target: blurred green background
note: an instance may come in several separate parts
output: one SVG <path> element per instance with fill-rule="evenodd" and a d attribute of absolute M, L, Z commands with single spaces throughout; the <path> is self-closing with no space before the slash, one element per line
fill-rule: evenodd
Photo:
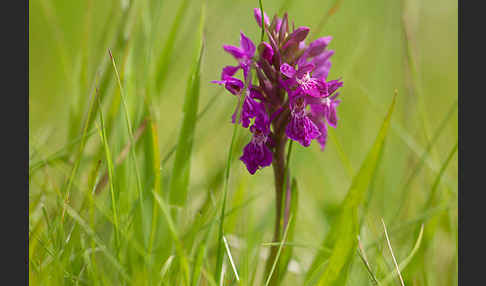
<path fill-rule="evenodd" d="M 312 37 L 333 35 L 330 49 L 335 50 L 329 78 L 342 77 L 341 103 L 338 108 L 339 126 L 332 131 L 324 153 L 315 142 L 308 149 L 294 143 L 290 168 L 299 185 L 299 211 L 293 240 L 303 246 L 294 248 L 291 268 L 281 285 L 304 285 L 305 274 L 362 162 L 373 143 L 396 89 L 398 97 L 384 151 L 368 197 L 370 206 L 360 216 L 364 221 L 360 237 L 364 246 L 383 236 L 381 217 L 387 223 L 394 252 L 399 262 L 408 256 L 417 238 L 417 229 L 423 221 L 425 231 L 420 250 L 403 273 L 407 285 L 457 285 L 457 155 L 453 152 L 458 139 L 457 100 L 458 93 L 457 56 L 458 48 L 457 1 L 378 1 L 263 0 L 264 11 L 270 15 L 285 10 L 296 25 L 310 26 Z M 201 1 L 142 0 L 138 1 L 93 1 L 30 0 L 29 5 L 29 141 L 30 161 L 29 274 L 31 285 L 97 285 L 158 285 L 161 269 L 171 253 L 166 241 L 167 223 L 159 218 L 153 269 L 121 244 L 122 254 L 115 258 L 128 273 L 131 282 L 125 284 L 102 253 L 90 260 L 86 251 L 92 243 L 86 229 L 67 219 L 63 206 L 64 189 L 79 158 L 69 203 L 108 247 L 112 249 L 111 223 L 99 213 L 111 213 L 111 199 L 108 186 L 95 196 L 90 187 L 101 178 L 107 165 L 98 130 L 94 124 L 81 157 L 77 157 L 79 143 L 68 145 L 80 137 L 97 86 L 99 90 L 111 154 L 114 161 L 128 142 L 124 112 L 108 49 L 113 53 L 120 75 L 134 132 L 141 124 L 148 107 L 156 133 L 158 155 L 143 138 L 135 150 L 144 186 L 150 185 L 149 161 L 167 156 L 177 141 L 183 117 L 183 103 L 197 47 Z M 205 10 L 205 37 L 201 68 L 199 112 L 211 105 L 197 123 L 194 137 L 187 202 L 180 211 L 176 227 L 183 234 L 210 193 L 215 203 L 220 198 L 224 170 L 233 128 L 230 119 L 237 99 L 209 81 L 219 79 L 221 67 L 235 62 L 222 48 L 222 44 L 238 44 L 240 30 L 258 43 L 261 31 L 254 21 L 253 10 L 259 1 L 228 1 L 208 0 Z M 272 169 L 267 167 L 252 177 L 238 159 L 232 166 L 227 205 L 228 210 L 238 207 L 226 220 L 224 228 L 245 285 L 258 285 L 264 262 L 258 244 L 271 241 L 273 229 L 274 198 Z M 139 229 L 124 220 L 131 214 L 137 195 L 132 161 L 128 157 L 114 169 L 114 187 L 117 191 L 120 223 L 128 235 L 144 246 L 147 242 L 145 223 Z M 367 250 L 368 259 L 380 280 L 394 269 L 386 244 Z M 346 285 L 367 285 L 371 283 L 357 253 Z M 166 196 L 174 158 L 170 157 L 161 167 L 161 195 Z M 214 241 L 210 243 L 204 265 L 213 273 Z M 440 169 L 444 169 L 432 204 L 426 204 Z M 241 155 L 241 146 L 251 139 L 246 130 L 241 130 L 236 159 Z M 168 270 L 174 276 L 167 285 L 179 285 L 176 270 Z M 99 205 L 93 209 L 83 204 L 94 201 Z M 227 276 L 233 275 L 227 260 Z M 174 21 L 180 23 L 173 34 Z M 445 163 L 452 151 L 452 161 Z M 201 285 L 209 285 L 202 277 Z M 97 113 L 94 120 L 100 124 Z"/>

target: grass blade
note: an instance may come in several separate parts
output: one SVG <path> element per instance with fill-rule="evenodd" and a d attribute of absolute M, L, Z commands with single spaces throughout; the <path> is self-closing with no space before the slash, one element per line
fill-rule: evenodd
<path fill-rule="evenodd" d="M 64 206 L 68 215 L 81 226 L 82 229 L 91 237 L 92 237 L 95 242 L 108 259 L 115 267 L 121 275 L 126 281 L 129 281 L 129 277 L 123 267 L 113 255 L 109 251 L 105 244 L 102 241 L 90 227 L 75 210 L 67 204 L 64 204 Z"/>
<path fill-rule="evenodd" d="M 295 221 L 297 216 L 298 210 L 298 189 L 297 180 L 294 178 L 292 181 L 290 189 L 290 198 L 285 198 L 290 200 L 289 210 L 285 212 L 285 217 L 286 216 L 284 224 L 285 228 L 289 228 L 288 233 L 289 231 L 287 240 L 293 240 L 295 227 L 296 223 L 288 224 L 289 218 L 292 217 Z M 293 251 L 293 246 L 287 244 L 283 244 L 288 247 L 283 249 L 281 263 L 279 264 L 279 268 L 278 277 L 279 281 L 282 281 L 287 271 L 289 263 L 291 259 Z"/>
<path fill-rule="evenodd" d="M 396 259 L 394 254 L 393 251 L 389 238 L 385 223 L 384 222 L 383 218 L 382 217 L 381 221 L 383 225 L 385 235 L 388 247 L 390 251 L 391 255 L 393 259 L 394 264 L 400 280 L 401 285 L 404 286 L 404 282 Z"/>
<path fill-rule="evenodd" d="M 394 217 L 396 220 L 401 213 L 406 204 L 406 202 L 409 198 L 407 190 L 411 187 L 412 183 L 421 171 L 427 158 L 428 158 L 433 146 L 436 144 L 439 138 L 447 125 L 447 122 L 451 119 L 453 114 L 457 111 L 457 100 L 453 103 L 448 112 L 442 120 L 435 132 L 431 140 L 427 146 L 425 151 L 422 154 L 416 166 L 414 167 L 412 172 L 403 186 L 401 193 L 402 198 L 399 200 L 400 204 L 397 209 L 397 211 Z"/>
<path fill-rule="evenodd" d="M 223 258 L 223 253 L 221 248 L 223 233 L 223 229 L 225 214 L 226 202 L 228 189 L 228 185 L 230 173 L 230 169 L 232 160 L 232 154 L 236 139 L 237 136 L 238 126 L 239 125 L 235 124 L 233 130 L 233 132 L 229 150 L 225 172 L 224 184 L 222 204 L 221 208 L 221 212 L 219 222 L 219 231 L 218 235 L 216 264 L 215 273 L 216 281 L 220 281 L 221 277 L 222 266 Z"/>
<path fill-rule="evenodd" d="M 65 197 L 64 200 L 65 202 L 69 200 L 70 192 L 79 167 L 86 144 L 88 136 L 87 137 L 88 131 L 88 126 L 90 121 L 93 116 L 95 110 L 94 106 L 96 106 L 97 100 L 99 100 L 98 92 L 96 92 L 91 103 L 88 111 L 88 115 L 85 122 L 82 133 L 81 141 L 76 159 L 75 160 L 68 182 L 65 193 Z M 64 217 L 64 208 L 62 217 Z"/>
<path fill-rule="evenodd" d="M 210 224 L 209 229 L 207 230 L 203 240 L 200 244 L 197 251 L 191 279 L 191 285 L 194 286 L 198 285 L 200 276 L 203 269 L 203 263 L 206 255 L 208 239 L 212 231 L 212 228 L 214 221 L 213 219 Z"/>
<path fill-rule="evenodd" d="M 372 280 L 371 280 L 373 285 L 381 285 L 379 281 L 377 279 L 373 272 L 366 256 L 366 253 L 364 248 L 361 242 L 359 235 L 358 236 L 358 247 L 359 245 L 358 253 L 364 265 Z"/>
<path fill-rule="evenodd" d="M 236 278 L 238 282 L 240 281 L 238 273 L 231 254 L 228 243 L 225 237 L 223 235 L 223 242 L 224 242 L 228 257 L 230 260 L 231 265 L 234 272 Z"/>
<path fill-rule="evenodd" d="M 177 13 L 170 29 L 169 35 L 166 41 L 162 51 L 157 65 L 156 80 L 156 85 L 158 90 L 161 90 L 166 79 L 171 55 L 175 46 L 175 41 L 182 21 L 187 14 L 186 12 L 189 4 L 189 0 L 183 0 L 178 8 Z"/>
<path fill-rule="evenodd" d="M 113 217 L 115 232 L 115 245 L 118 250 L 119 244 L 119 225 L 117 211 L 117 205 L 114 190 L 114 165 L 112 160 L 111 153 L 108 143 L 105 126 L 104 124 L 103 115 L 100 108 L 100 124 L 99 131 L 105 151 L 107 163 L 108 174 L 110 187 L 110 191 L 112 204 Z"/>
<path fill-rule="evenodd" d="M 142 211 L 143 213 L 143 196 L 141 180 L 136 157 L 135 150 L 135 142 L 131 124 L 127 103 L 124 92 L 122 86 L 120 78 L 116 65 L 115 60 L 109 48 L 109 53 L 115 72 L 116 77 L 120 91 L 120 93 L 124 109 L 127 128 L 131 147 L 130 152 L 134 165 L 138 191 Z"/>
<path fill-rule="evenodd" d="M 421 227 L 417 240 L 411 252 L 407 258 L 401 262 L 397 268 L 397 271 L 395 271 L 386 276 L 382 284 L 385 285 L 389 283 L 393 279 L 395 275 L 400 274 L 399 270 L 400 271 L 402 271 L 410 262 L 418 250 L 421 244 L 422 239 L 424 231 L 424 226 L 422 223 Z"/>
<path fill-rule="evenodd" d="M 161 209 L 169 228 L 169 232 L 176 246 L 177 255 L 179 256 L 180 261 L 183 272 L 183 278 L 185 282 L 184 285 L 188 285 L 189 281 L 189 268 L 186 254 L 185 253 L 175 225 L 173 221 L 170 213 L 169 208 L 164 200 L 157 193 L 153 192 L 154 197 L 156 201 Z"/>
<path fill-rule="evenodd" d="M 374 143 L 361 167 L 356 175 L 354 176 L 352 184 L 341 206 L 341 213 L 332 226 L 330 231 L 324 241 L 323 246 L 332 249 L 331 254 L 319 253 L 316 256 L 306 277 L 307 283 L 312 284 L 309 280 L 316 275 L 316 273 L 325 260 L 329 260 L 319 280 L 319 285 L 333 285 L 346 280 L 348 266 L 353 256 L 357 242 L 356 238 L 359 233 L 358 209 L 365 199 L 367 191 L 378 166 L 379 158 L 381 152 L 384 146 L 390 123 L 391 116 L 393 112 L 396 101 L 396 92 L 390 107 Z"/>
<path fill-rule="evenodd" d="M 205 4 L 203 4 L 200 17 L 199 36 L 199 41 L 197 45 L 197 54 L 194 62 L 192 71 L 189 78 L 184 103 L 184 107 L 183 111 L 184 115 L 177 145 L 176 154 L 172 175 L 170 187 L 170 204 L 183 205 L 187 197 L 187 190 L 189 182 L 190 165 L 193 142 L 192 138 L 194 136 L 197 118 L 197 114 L 200 91 L 200 77 L 201 61 L 204 49 L 204 37 L 203 33 L 205 17 Z"/>
<path fill-rule="evenodd" d="M 270 282 L 270 280 L 274 272 L 278 261 L 284 244 L 286 241 L 289 228 L 290 227 L 287 227 L 284 232 L 283 237 L 281 242 L 275 259 L 268 277 L 266 281 L 265 286 L 268 286 Z M 289 226 L 292 222 L 292 215 L 289 219 Z"/>

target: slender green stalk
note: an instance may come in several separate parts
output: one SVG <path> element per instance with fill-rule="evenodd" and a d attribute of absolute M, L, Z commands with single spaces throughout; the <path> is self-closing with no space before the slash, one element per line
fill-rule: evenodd
<path fill-rule="evenodd" d="M 95 94 L 89 108 L 87 117 L 84 125 L 82 134 L 81 141 L 76 159 L 73 166 L 66 190 L 64 200 L 66 203 L 69 199 L 70 193 L 73 183 L 75 177 L 77 173 L 81 159 L 86 143 L 88 136 L 88 127 L 90 120 L 93 115 L 95 109 L 94 108 L 96 102 L 99 97 L 97 92 Z M 62 213 L 63 213 L 62 217 L 64 217 L 65 208 Z"/>
<path fill-rule="evenodd" d="M 263 42 L 264 38 L 265 25 L 264 24 L 264 13 L 262 4 L 262 0 L 259 0 L 259 3 L 261 15 L 261 28 L 262 26 L 261 35 L 261 42 Z"/>
<path fill-rule="evenodd" d="M 222 250 L 223 229 L 225 214 L 226 202 L 229 183 L 230 171 L 232 159 L 232 155 L 233 151 L 236 141 L 238 130 L 238 123 L 241 116 L 241 111 L 246 94 L 245 93 L 249 88 L 252 76 L 251 69 L 247 79 L 246 85 L 245 83 L 246 88 L 239 97 L 239 100 L 236 112 L 237 116 L 237 121 L 234 125 L 233 132 L 226 164 L 225 171 L 223 193 L 223 197 L 221 209 L 218 235 L 216 265 L 215 271 L 215 275 L 216 281 L 220 281 L 222 268 L 223 256 L 224 254 Z"/>
<path fill-rule="evenodd" d="M 143 196 L 141 180 L 136 157 L 135 150 L 135 142 L 134 138 L 130 119 L 126 99 L 124 93 L 119 75 L 114 58 L 110 49 L 108 49 L 109 54 L 114 68 L 117 80 L 119 87 L 125 114 L 125 117 L 128 131 L 129 139 L 131 143 L 130 153 L 134 163 L 136 179 L 137 183 L 137 189 L 139 196 L 139 201 L 141 206 L 142 214 L 144 209 L 143 204 Z"/>
<path fill-rule="evenodd" d="M 283 192 L 285 192 L 286 193 L 285 204 L 283 205 L 284 209 L 284 216 L 283 227 L 286 228 L 288 222 L 290 210 L 290 200 L 292 199 L 290 196 L 290 187 L 288 186 L 290 177 L 289 170 L 289 164 L 292 150 L 293 140 L 290 140 L 287 153 L 286 164 L 284 175 L 284 185 Z"/>
<path fill-rule="evenodd" d="M 230 170 L 233 150 L 235 143 L 238 131 L 238 124 L 235 124 L 234 127 L 228 155 L 227 160 L 225 172 L 223 193 L 223 197 L 220 217 L 218 238 L 217 247 L 217 256 L 215 272 L 214 276 L 216 281 L 220 281 L 222 266 L 223 253 L 222 248 L 223 226 L 224 223 L 226 203 L 228 188 L 230 174 Z M 242 99 L 238 107 L 238 113 L 239 115 L 239 110 L 242 104 L 243 100 Z"/>
<path fill-rule="evenodd" d="M 284 232 L 283 238 L 278 249 L 278 250 L 270 272 L 265 284 L 265 286 L 268 286 L 270 282 L 274 272 L 277 265 L 278 260 L 284 244 L 286 240 L 288 231 L 289 228 L 286 228 Z M 289 220 L 289 224 L 291 223 L 292 217 L 290 217 Z"/>
<path fill-rule="evenodd" d="M 117 212 L 116 201 L 114 190 L 113 179 L 114 181 L 113 175 L 113 171 L 114 167 L 109 146 L 108 147 L 108 142 L 106 134 L 105 126 L 103 116 L 101 109 L 100 110 L 100 127 L 97 126 L 100 133 L 105 151 L 106 154 L 107 166 L 109 177 L 110 190 L 112 206 L 113 215 L 113 219 L 115 231 L 115 245 L 117 250 L 119 247 L 119 225 Z"/>

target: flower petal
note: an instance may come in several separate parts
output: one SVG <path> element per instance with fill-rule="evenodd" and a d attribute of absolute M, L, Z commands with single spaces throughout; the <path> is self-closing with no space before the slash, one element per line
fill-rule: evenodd
<path fill-rule="evenodd" d="M 326 36 L 328 37 L 322 37 L 317 39 L 310 43 L 308 48 L 307 51 L 309 57 L 313 57 L 318 55 L 322 53 L 328 45 L 330 42 L 332 38 L 331 36 Z"/>
<path fill-rule="evenodd" d="M 288 124 L 286 128 L 286 133 L 287 137 L 291 139 L 299 142 L 302 146 L 307 147 L 309 146 L 312 140 L 320 136 L 321 134 L 317 126 L 306 116 L 299 117 L 295 116 L 291 116 Z"/>
<path fill-rule="evenodd" d="M 288 40 L 291 41 L 299 42 L 304 40 L 307 36 L 310 30 L 310 28 L 308 27 L 303 26 L 299 27 L 293 32 L 288 36 Z"/>
<path fill-rule="evenodd" d="M 248 58 L 252 58 L 255 52 L 256 48 L 252 41 L 247 37 L 245 36 L 243 32 L 240 32 L 241 37 L 240 40 L 240 45 L 243 50 L 245 54 Z"/>
<path fill-rule="evenodd" d="M 258 144 L 253 140 L 245 146 L 243 150 L 243 154 L 240 158 L 241 162 L 242 160 L 246 166 L 249 173 L 253 175 L 259 169 L 270 165 L 272 161 L 272 154 L 268 147 L 264 143 Z"/>
<path fill-rule="evenodd" d="M 270 63 L 272 63 L 274 52 L 270 44 L 266 43 L 267 42 L 262 42 L 259 47 L 259 51 L 262 57 Z"/>
<path fill-rule="evenodd" d="M 232 55 L 237 59 L 240 59 L 244 57 L 245 53 L 245 51 L 238 47 L 237 47 L 230 45 L 224 45 L 223 48 L 224 50 Z"/>
<path fill-rule="evenodd" d="M 280 72 L 289 78 L 293 78 L 295 76 L 296 72 L 294 68 L 288 64 L 287 63 L 283 63 L 280 67 Z"/>
<path fill-rule="evenodd" d="M 260 28 L 262 23 L 261 9 L 259 8 L 254 8 L 254 16 L 256 21 L 259 26 Z M 264 25 L 269 27 L 270 23 L 269 19 L 266 13 L 264 11 Z"/>
<path fill-rule="evenodd" d="M 332 64 L 331 63 L 330 61 L 326 61 L 325 63 L 320 66 L 319 66 L 314 70 L 312 76 L 318 78 L 322 78 L 326 79 L 327 77 Z"/>
<path fill-rule="evenodd" d="M 232 77 L 238 70 L 241 67 L 237 66 L 227 66 L 223 68 L 221 76 L 221 79 L 224 80 L 228 77 Z"/>
<path fill-rule="evenodd" d="M 327 142 L 327 126 L 324 121 L 319 121 L 317 122 L 316 123 L 317 128 L 318 127 L 321 134 L 320 136 L 316 138 L 316 139 L 320 145 L 321 149 L 321 151 L 323 151 Z"/>
<path fill-rule="evenodd" d="M 262 103 L 260 103 L 256 101 L 250 96 L 246 96 L 243 104 L 242 109 L 241 117 L 242 125 L 244 128 L 248 128 L 250 124 L 250 120 L 260 114 L 265 112 L 265 110 Z"/>
<path fill-rule="evenodd" d="M 227 77 L 225 81 L 224 79 L 225 87 L 225 88 L 233 94 L 235 95 L 239 95 L 244 86 L 244 83 L 240 80 L 236 78 L 231 77 Z"/>
<path fill-rule="evenodd" d="M 333 94 L 337 89 L 343 86 L 343 82 L 338 80 L 332 80 L 328 82 L 328 91 L 329 95 Z"/>

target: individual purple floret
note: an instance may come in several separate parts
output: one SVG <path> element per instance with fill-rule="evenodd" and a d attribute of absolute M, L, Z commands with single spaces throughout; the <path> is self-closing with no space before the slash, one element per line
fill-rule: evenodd
<path fill-rule="evenodd" d="M 309 95 L 313 97 L 324 97 L 328 96 L 327 85 L 324 79 L 315 78 L 310 74 L 315 67 L 312 63 L 301 67 L 296 71 L 293 67 L 286 63 L 285 63 L 280 66 L 280 70 L 282 74 L 290 79 L 284 80 L 283 84 L 287 89 L 295 86 L 297 94 L 304 94 Z"/>
<path fill-rule="evenodd" d="M 286 131 L 286 135 L 291 139 L 297 141 L 305 147 L 309 146 L 312 140 L 320 136 L 321 134 L 318 128 L 311 119 L 307 116 L 306 105 L 304 97 L 300 96 L 293 102 L 290 105 L 291 110 L 289 123 L 287 124 Z"/>
<path fill-rule="evenodd" d="M 216 83 L 221 85 L 225 85 L 225 88 L 231 93 L 235 95 L 240 95 L 241 92 L 244 87 L 244 83 L 240 80 L 239 79 L 227 76 L 225 79 L 218 81 L 212 81 L 212 83 Z"/>
<path fill-rule="evenodd" d="M 268 146 L 270 142 L 269 136 L 270 132 L 268 116 L 264 113 L 260 113 L 257 117 L 254 124 L 250 127 L 250 131 L 254 134 L 251 140 L 243 149 L 243 154 L 239 159 L 244 162 L 250 174 L 254 174 L 258 169 L 268 166 L 272 163 L 272 152 Z"/>
<path fill-rule="evenodd" d="M 238 65 L 224 67 L 221 73 L 221 80 L 213 82 L 224 86 L 231 93 L 239 97 L 238 104 L 232 118 L 232 122 L 249 129 L 252 134 L 252 139 L 244 148 L 241 158 L 250 173 L 254 174 L 257 170 L 273 164 L 279 174 L 283 173 L 282 169 L 285 164 L 284 148 L 289 139 L 299 142 L 302 146 L 308 147 L 315 139 L 323 150 L 327 142 L 328 125 L 336 128 L 337 124 L 338 89 L 343 86 L 342 80 L 328 80 L 331 63 L 330 59 L 335 51 L 327 49 L 332 39 L 331 36 L 322 37 L 306 42 L 311 28 L 303 26 L 294 28 L 294 23 L 290 22 L 286 13 L 280 18 L 276 16 L 271 19 L 257 7 L 253 11 L 255 20 L 260 28 L 263 24 L 266 39 L 255 47 L 254 43 L 240 31 L 240 46 L 224 45 L 224 50 L 229 53 L 238 61 Z M 241 68 L 244 77 L 236 75 Z M 251 75 L 253 70 L 256 81 Z"/>
<path fill-rule="evenodd" d="M 237 59 L 240 65 L 236 67 L 230 65 L 224 68 L 233 72 L 231 76 L 240 68 L 243 70 L 245 79 L 247 78 L 249 71 L 251 67 L 252 59 L 256 50 L 255 46 L 252 41 L 241 32 L 240 35 L 240 47 L 233 46 L 229 45 L 223 45 L 223 49 Z"/>

